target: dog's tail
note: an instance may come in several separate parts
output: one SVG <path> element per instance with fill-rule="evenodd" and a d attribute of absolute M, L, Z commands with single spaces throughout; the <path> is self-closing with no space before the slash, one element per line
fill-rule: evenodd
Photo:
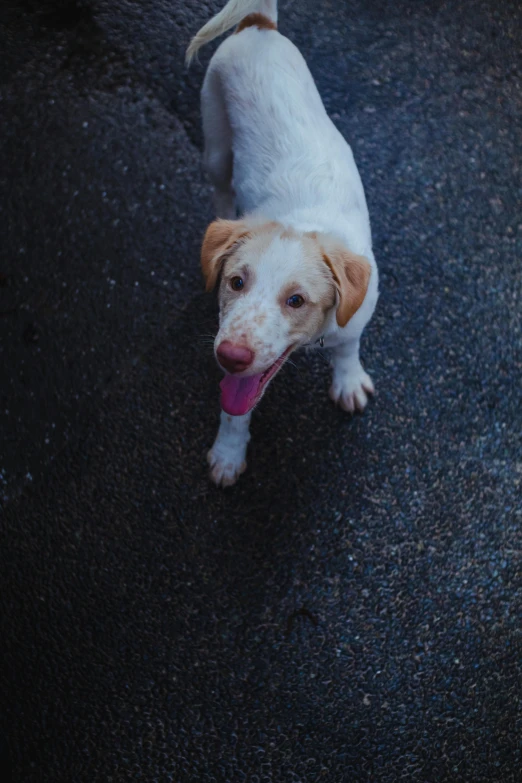
<path fill-rule="evenodd" d="M 229 0 L 225 7 L 215 16 L 201 28 L 191 41 L 186 51 L 186 64 L 189 65 L 199 49 L 240 22 L 245 16 L 257 12 L 268 18 L 273 24 L 277 23 L 277 0 Z"/>

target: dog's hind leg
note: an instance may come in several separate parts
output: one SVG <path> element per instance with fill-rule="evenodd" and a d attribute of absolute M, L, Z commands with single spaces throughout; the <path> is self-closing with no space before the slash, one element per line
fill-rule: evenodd
<path fill-rule="evenodd" d="M 202 89 L 201 98 L 201 105 L 205 145 L 204 152 L 204 162 L 207 173 L 214 188 L 215 211 L 218 218 L 233 219 L 237 218 L 235 196 L 232 186 L 233 154 L 231 144 L 231 130 L 217 72 L 210 66 L 207 72 Z"/>

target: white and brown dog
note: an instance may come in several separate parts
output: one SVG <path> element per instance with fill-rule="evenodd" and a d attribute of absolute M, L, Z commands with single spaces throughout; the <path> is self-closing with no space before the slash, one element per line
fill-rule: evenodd
<path fill-rule="evenodd" d="M 251 412 L 289 355 L 300 347 L 318 345 L 332 350 L 333 378 L 329 396 L 349 413 L 364 410 L 374 385 L 359 360 L 359 339 L 375 308 L 378 296 L 378 271 L 373 254 L 369 216 L 362 184 L 350 147 L 328 117 L 308 67 L 296 47 L 277 31 L 277 0 L 231 0 L 193 39 L 186 54 L 189 63 L 200 47 L 237 24 L 236 33 L 222 42 L 209 64 L 201 94 L 206 168 L 215 190 L 216 221 L 208 227 L 202 244 L 201 261 L 208 291 L 219 283 L 220 326 L 215 341 L 215 355 L 226 375 L 221 383 L 221 421 L 217 437 L 208 455 L 213 482 L 225 486 L 233 484 L 245 469 Z"/>

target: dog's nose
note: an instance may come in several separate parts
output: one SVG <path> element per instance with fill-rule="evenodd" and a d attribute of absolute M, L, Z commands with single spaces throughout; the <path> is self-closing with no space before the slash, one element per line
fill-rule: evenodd
<path fill-rule="evenodd" d="M 220 343 L 216 351 L 218 361 L 224 369 L 231 373 L 236 373 L 246 370 L 252 364 L 254 357 L 254 352 L 247 347 L 242 345 L 236 345 L 227 340 Z"/>

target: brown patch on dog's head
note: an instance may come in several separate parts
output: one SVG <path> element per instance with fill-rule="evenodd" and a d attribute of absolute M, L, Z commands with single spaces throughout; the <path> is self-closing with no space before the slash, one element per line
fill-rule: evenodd
<path fill-rule="evenodd" d="M 260 251 L 270 240 L 271 234 L 280 227 L 274 220 L 263 223 L 249 222 L 243 219 L 237 220 L 226 220 L 218 219 L 210 224 L 207 229 L 203 240 L 201 252 L 201 266 L 206 282 L 206 290 L 211 291 L 214 287 L 225 262 L 234 252 L 240 246 L 246 241 L 255 237 L 262 241 L 255 246 Z"/>
<path fill-rule="evenodd" d="M 239 24 L 236 30 L 236 34 L 249 27 L 255 26 L 259 29 L 264 29 L 277 30 L 277 24 L 262 13 L 254 12 L 244 17 Z"/>
<path fill-rule="evenodd" d="M 224 260 L 235 244 L 248 235 L 248 228 L 245 220 L 217 220 L 208 225 L 203 241 L 201 251 L 201 266 L 206 282 L 206 290 L 210 291 L 214 288 Z"/>
<path fill-rule="evenodd" d="M 339 298 L 336 316 L 337 323 L 340 327 L 344 327 L 357 311 L 364 301 L 371 273 L 371 267 L 369 261 L 364 257 L 351 252 L 341 245 L 333 245 L 323 251 L 323 260 L 329 268 L 332 274 Z"/>

